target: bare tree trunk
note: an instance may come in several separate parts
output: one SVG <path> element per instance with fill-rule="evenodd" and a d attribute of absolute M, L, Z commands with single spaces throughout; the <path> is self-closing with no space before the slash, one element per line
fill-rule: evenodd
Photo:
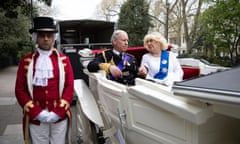
<path fill-rule="evenodd" d="M 199 25 L 199 17 L 201 13 L 202 3 L 203 3 L 202 0 L 199 0 L 198 3 L 198 5 L 195 17 L 194 16 L 194 20 L 191 31 L 190 30 L 190 34 L 191 40 L 189 41 L 190 45 L 189 46 L 191 50 L 194 45 L 195 42 L 196 44 L 196 38 L 197 40 L 196 35 L 197 29 Z"/>
<path fill-rule="evenodd" d="M 190 51 L 189 47 L 190 49 L 189 44 L 189 39 L 190 41 L 189 35 L 187 16 L 186 11 L 186 7 L 188 0 L 187 1 L 181 0 L 182 12 L 183 19 L 182 17 L 183 20 L 184 34 L 186 44 L 187 52 L 190 53 L 191 53 L 191 49 Z"/>

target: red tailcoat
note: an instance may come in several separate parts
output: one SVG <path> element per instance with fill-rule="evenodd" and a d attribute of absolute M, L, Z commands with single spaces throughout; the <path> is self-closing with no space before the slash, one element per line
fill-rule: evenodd
<path fill-rule="evenodd" d="M 74 92 L 74 85 L 73 79 L 74 81 L 73 73 L 69 58 L 64 55 L 65 54 L 59 53 L 59 54 L 64 66 L 65 81 L 63 91 L 61 96 L 59 93 L 59 75 L 58 58 L 56 50 L 53 50 L 53 52 L 50 56 L 53 66 L 53 73 L 54 77 L 48 80 L 48 84 L 46 87 L 38 86 L 33 86 L 33 97 L 31 97 L 28 89 L 27 80 L 27 74 L 30 62 L 34 54 L 33 72 L 33 76 L 35 72 L 35 68 L 36 60 L 40 54 L 38 52 L 34 52 L 23 57 L 19 64 L 16 81 L 15 94 L 19 104 L 23 109 L 24 114 L 24 118 L 23 122 L 25 139 L 26 141 L 26 125 L 28 125 L 28 122 L 35 124 L 40 124 L 40 121 L 36 120 L 36 116 L 44 109 L 48 108 L 47 109 L 54 112 L 63 119 L 67 117 L 71 117 L 70 105 L 72 101 L 72 99 Z"/>

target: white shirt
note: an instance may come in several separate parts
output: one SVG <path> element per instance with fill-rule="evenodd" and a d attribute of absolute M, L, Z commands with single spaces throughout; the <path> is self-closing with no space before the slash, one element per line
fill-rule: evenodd
<path fill-rule="evenodd" d="M 171 52 L 169 52 L 169 58 L 168 73 L 165 79 L 164 80 L 154 79 L 154 75 L 155 75 L 159 72 L 160 68 L 160 65 L 161 57 L 155 57 L 153 56 L 149 53 L 144 54 L 142 58 L 141 65 L 141 66 L 145 66 L 148 70 L 148 72 L 146 76 L 146 79 L 150 79 L 161 83 L 161 82 L 165 83 L 165 84 L 170 86 L 172 85 L 174 81 L 181 81 L 183 76 L 183 71 L 178 60 L 177 61 L 176 55 Z"/>
<path fill-rule="evenodd" d="M 50 57 L 51 53 L 52 55 L 52 50 L 46 51 L 42 50 L 39 48 L 37 48 L 38 53 L 39 51 L 39 56 L 37 60 L 36 61 L 36 65 L 35 70 L 36 68 L 35 74 L 33 80 L 33 85 L 40 86 L 47 86 L 48 84 L 48 80 L 49 78 L 53 78 L 53 67 Z"/>

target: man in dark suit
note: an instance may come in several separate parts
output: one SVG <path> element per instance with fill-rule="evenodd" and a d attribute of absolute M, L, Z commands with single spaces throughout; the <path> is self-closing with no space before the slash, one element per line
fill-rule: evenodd
<path fill-rule="evenodd" d="M 121 30 L 117 30 L 115 31 L 114 31 L 111 38 L 111 43 L 112 41 L 113 48 L 102 52 L 95 57 L 97 58 L 94 59 L 89 63 L 87 67 L 90 73 L 91 72 L 96 72 L 99 70 L 103 70 L 106 72 L 107 76 L 108 79 L 116 81 L 123 84 L 130 85 L 134 85 L 134 80 L 136 77 L 138 73 L 138 65 L 136 60 L 134 56 L 127 53 L 126 52 L 126 51 L 128 47 L 128 35 L 125 31 Z"/>

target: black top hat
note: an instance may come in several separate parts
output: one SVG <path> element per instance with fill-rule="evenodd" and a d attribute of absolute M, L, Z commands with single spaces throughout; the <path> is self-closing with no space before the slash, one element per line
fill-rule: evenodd
<path fill-rule="evenodd" d="M 29 30 L 30 33 L 37 32 L 52 32 L 56 33 L 57 32 L 56 25 L 54 25 L 54 21 L 53 18 L 49 17 L 37 17 L 33 19 L 34 25 L 33 23 L 33 28 Z"/>

